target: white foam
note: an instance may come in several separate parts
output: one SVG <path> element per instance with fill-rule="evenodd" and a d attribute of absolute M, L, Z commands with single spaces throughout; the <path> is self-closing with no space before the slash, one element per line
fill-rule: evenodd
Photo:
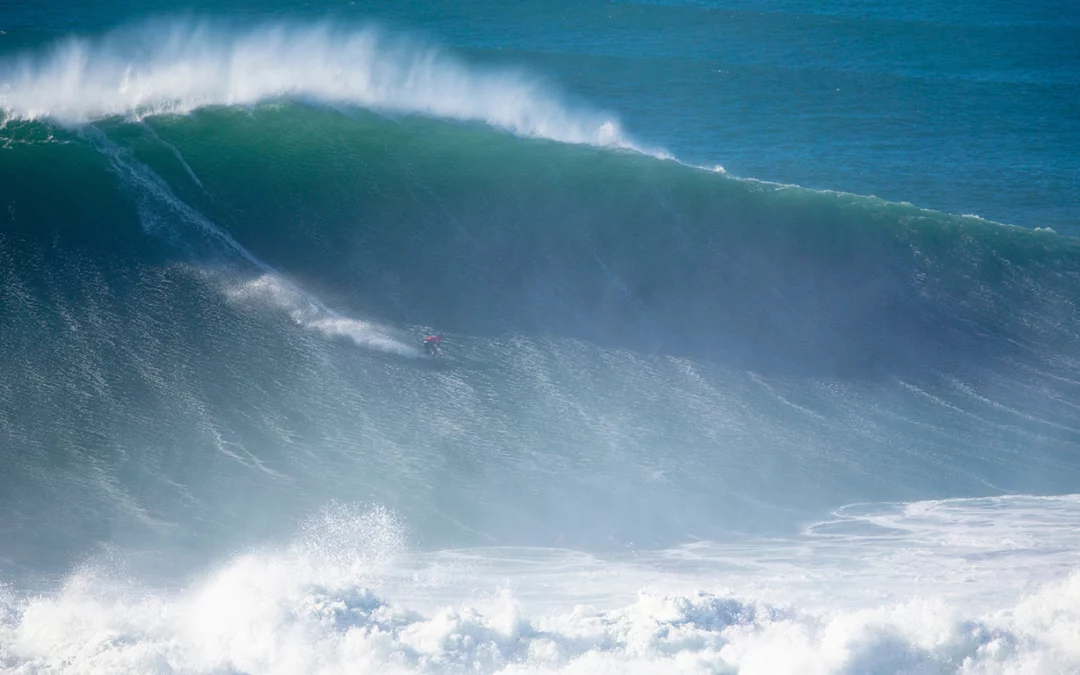
<path fill-rule="evenodd" d="M 236 30 L 217 23 L 174 22 L 147 24 L 98 39 L 70 38 L 43 51 L 0 62 L 0 108 L 6 117 L 20 119 L 47 118 L 78 123 L 113 116 L 136 118 L 152 114 L 185 113 L 207 105 L 243 106 L 284 97 L 404 113 L 483 122 L 519 135 L 606 146 L 635 147 L 612 116 L 566 105 L 560 96 L 537 78 L 515 69 L 488 69 L 468 65 L 436 48 L 400 37 L 392 38 L 373 28 L 340 27 L 329 24 L 279 24 Z"/>
<path fill-rule="evenodd" d="M 391 328 L 377 323 L 345 317 L 328 309 L 295 286 L 272 274 L 265 274 L 253 279 L 232 285 L 226 289 L 227 297 L 235 301 L 257 301 L 286 312 L 295 323 L 330 338 L 337 337 L 347 338 L 358 346 L 415 358 L 421 356 L 420 351 L 396 338 Z"/>
<path fill-rule="evenodd" d="M 768 601 L 742 590 L 738 573 L 715 576 L 712 588 L 691 575 L 681 579 L 700 588 L 679 588 L 678 578 L 638 564 L 608 562 L 571 552 L 486 549 L 430 555 L 409 554 L 402 525 L 389 511 L 333 506 L 311 520 L 292 545 L 237 556 L 180 592 L 167 593 L 139 588 L 92 571 L 77 573 L 55 594 L 22 598 L 0 593 L 0 668 L 16 673 L 359 673 L 731 673 L 780 675 L 800 673 L 1060 673 L 1080 670 L 1080 571 L 1024 591 L 999 593 L 992 582 L 980 589 L 997 603 L 990 608 L 973 609 L 958 598 L 922 593 L 917 582 L 908 598 L 880 600 L 869 578 L 861 606 L 818 607 L 800 604 L 796 578 L 787 602 Z M 582 605 L 583 594 L 569 580 L 576 578 L 594 592 L 609 592 L 614 601 Z M 923 527 L 934 522 L 920 513 L 945 514 L 937 501 L 908 511 Z M 1002 503 L 963 502 L 968 512 L 1003 513 Z M 1012 574 L 1028 575 L 1034 562 L 1027 558 Z M 962 541 L 969 550 L 999 542 Z M 921 572 L 932 578 L 936 563 L 931 558 Z M 973 520 L 949 528 L 983 527 Z M 1039 517 L 1028 510 L 1012 522 Z M 539 604 L 520 599 L 529 595 L 546 598 Z M 792 540 L 792 549 L 815 544 Z"/>

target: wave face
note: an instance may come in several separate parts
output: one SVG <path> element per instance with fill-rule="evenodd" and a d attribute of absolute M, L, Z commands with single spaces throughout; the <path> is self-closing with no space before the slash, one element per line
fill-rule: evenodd
<path fill-rule="evenodd" d="M 0 310 L 0 581 L 0 665 L 21 672 L 744 672 L 1062 672 L 1077 668 L 1074 565 L 1080 419 L 1080 246 L 1076 239 L 851 195 L 739 180 L 636 150 L 613 119 L 568 104 L 524 75 L 482 70 L 374 33 L 322 28 L 254 29 L 238 33 L 212 27 L 126 33 L 0 63 Z M 446 359 L 424 359 L 418 340 L 433 329 L 446 333 Z"/>

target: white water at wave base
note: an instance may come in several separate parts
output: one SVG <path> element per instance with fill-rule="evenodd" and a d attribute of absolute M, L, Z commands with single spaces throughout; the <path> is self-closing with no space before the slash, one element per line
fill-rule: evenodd
<path fill-rule="evenodd" d="M 635 148 L 613 117 L 579 106 L 569 106 L 555 90 L 522 70 L 473 67 L 441 50 L 401 36 L 391 37 L 374 28 L 337 27 L 327 23 L 267 25 L 239 30 L 219 24 L 172 21 L 150 24 L 115 32 L 101 39 L 69 39 L 39 52 L 0 61 L 0 117 L 11 119 L 48 118 L 76 124 L 111 116 L 138 117 L 156 114 L 185 113 L 207 105 L 243 106 L 287 97 L 335 105 L 351 105 L 388 112 L 483 122 L 516 134 L 565 142 Z"/>
<path fill-rule="evenodd" d="M 0 665 L 12 673 L 741 673 L 745 674 L 868 673 L 1065 673 L 1080 670 L 1080 575 L 1054 549 L 1069 549 L 1080 521 L 1077 498 L 1016 498 L 961 500 L 845 510 L 839 516 L 848 532 L 823 536 L 812 527 L 800 539 L 707 546 L 609 561 L 553 549 L 478 549 L 421 554 L 408 552 L 404 527 L 391 512 L 334 506 L 315 516 L 290 545 L 236 556 L 177 592 L 134 588 L 105 566 L 89 566 L 53 595 L 3 599 L 0 608 Z M 950 590 L 921 584 L 919 578 L 945 579 L 935 571 L 968 560 L 985 569 Z M 1009 537 L 1017 525 L 1044 518 L 1022 541 Z M 832 575 L 848 581 L 830 601 L 829 586 Z M 881 530 L 857 535 L 856 521 Z M 914 559 L 903 552 L 916 547 L 924 553 Z"/>

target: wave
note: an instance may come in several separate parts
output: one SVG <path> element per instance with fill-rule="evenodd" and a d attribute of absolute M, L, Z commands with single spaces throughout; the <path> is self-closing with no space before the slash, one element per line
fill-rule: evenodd
<path fill-rule="evenodd" d="M 377 29 L 322 25 L 271 24 L 237 30 L 222 23 L 162 21 L 113 33 L 99 39 L 71 38 L 41 53 L 0 60 L 0 110 L 8 121 L 47 118 L 69 123 L 87 122 L 113 116 L 137 119 L 152 115 L 186 113 L 204 106 L 244 106 L 285 98 L 309 100 L 332 105 L 351 105 L 389 113 L 426 115 L 455 120 L 481 121 L 516 134 L 568 142 L 620 147 L 637 147 L 624 133 L 616 119 L 584 108 L 570 109 L 553 89 L 523 71 L 470 66 L 434 47 L 402 37 L 390 37 Z"/>
<path fill-rule="evenodd" d="M 361 494 L 401 511 L 432 546 L 485 542 L 610 548 L 669 545 L 735 531 L 786 529 L 849 502 L 1071 491 L 1076 476 L 1077 406 L 1076 239 L 864 198 L 749 182 L 636 153 L 519 138 L 481 126 L 417 117 L 392 121 L 374 114 L 281 102 L 130 120 L 117 117 L 71 128 L 46 120 L 9 122 L 0 133 L 11 144 L 0 153 L 2 339 L 0 396 L 5 414 L 3 463 L 15 548 L 8 569 L 54 568 L 113 536 L 168 560 L 201 559 L 231 545 L 241 524 L 271 512 L 284 521 L 326 499 Z M 427 329 L 450 336 L 445 369 L 411 357 Z M 38 410 L 50 410 L 48 426 L 32 423 Z"/>
<path fill-rule="evenodd" d="M 616 126 L 517 72 L 484 70 L 376 32 L 311 26 L 235 30 L 171 24 L 140 28 L 4 62 L 0 174 L 0 570 L 0 669 L 186 673 L 293 672 L 996 672 L 1075 671 L 1077 503 L 1075 491 L 1080 430 L 1076 239 L 852 195 L 740 180 L 632 151 Z M 416 342 L 429 329 L 447 333 L 447 361 L 417 360 Z M 297 521 L 333 501 L 386 507 L 327 509 L 295 535 Z"/>

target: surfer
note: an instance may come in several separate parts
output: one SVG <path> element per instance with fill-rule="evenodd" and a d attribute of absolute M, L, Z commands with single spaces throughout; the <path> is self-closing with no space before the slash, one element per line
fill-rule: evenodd
<path fill-rule="evenodd" d="M 441 334 L 433 334 L 435 335 L 430 335 L 424 339 L 424 349 L 431 354 L 432 358 L 436 358 L 441 350 Z"/>

